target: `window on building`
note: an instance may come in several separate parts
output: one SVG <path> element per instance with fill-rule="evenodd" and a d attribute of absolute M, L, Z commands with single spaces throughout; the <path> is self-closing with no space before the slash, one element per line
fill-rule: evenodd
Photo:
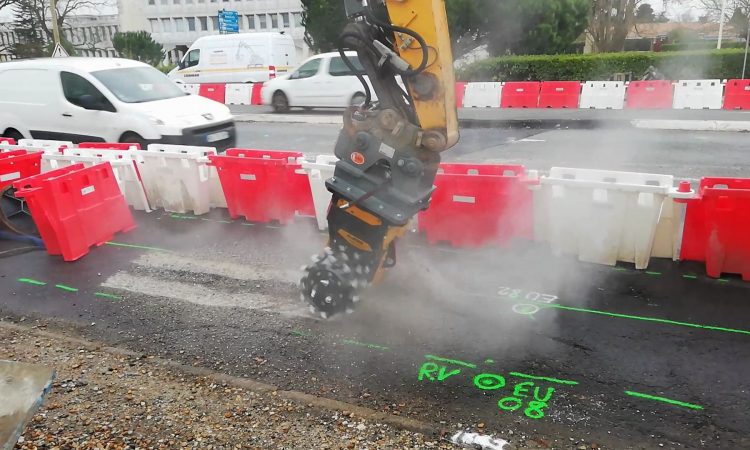
<path fill-rule="evenodd" d="M 172 24 L 170 19 L 168 18 L 163 18 L 161 19 L 162 31 L 165 32 L 172 32 Z"/>
<path fill-rule="evenodd" d="M 212 29 L 216 31 L 219 31 L 219 27 L 218 16 L 212 16 L 211 19 L 213 28 Z"/>
<path fill-rule="evenodd" d="M 175 18 L 174 21 L 175 27 L 175 31 L 178 32 L 184 32 L 185 30 L 185 22 L 183 18 Z"/>
<path fill-rule="evenodd" d="M 196 31 L 196 20 L 194 17 L 190 17 L 186 19 L 187 21 L 188 31 Z"/>
<path fill-rule="evenodd" d="M 193 0 L 185 0 L 185 4 L 193 4 Z"/>
<path fill-rule="evenodd" d="M 168 5 L 169 1 L 170 0 L 161 0 L 161 5 Z"/>
<path fill-rule="evenodd" d="M 302 14 L 299 12 L 295 12 L 294 14 L 293 12 L 294 24 L 297 27 L 302 27 Z"/>
<path fill-rule="evenodd" d="M 262 29 L 266 29 L 267 27 L 267 15 L 265 14 L 260 14 L 258 15 L 259 23 L 259 28 Z"/>
<path fill-rule="evenodd" d="M 255 15 L 252 14 L 247 16 L 248 24 L 248 28 L 249 30 L 253 30 L 256 29 L 255 19 Z"/>
<path fill-rule="evenodd" d="M 148 4 L 151 5 L 155 5 L 155 0 L 148 0 Z"/>
<path fill-rule="evenodd" d="M 173 0 L 174 5 L 175 4 L 179 4 L 177 5 L 181 4 L 181 0 Z"/>
<path fill-rule="evenodd" d="M 290 20 L 289 13 L 281 13 L 282 21 L 282 26 L 285 28 L 289 28 L 290 26 Z"/>
<path fill-rule="evenodd" d="M 152 33 L 157 33 L 160 31 L 158 19 L 149 19 L 151 30 Z"/>
<path fill-rule="evenodd" d="M 198 17 L 199 24 L 200 26 L 200 30 L 198 31 L 207 31 L 208 29 L 208 18 L 204 16 L 205 17 Z"/>
<path fill-rule="evenodd" d="M 271 28 L 274 29 L 278 29 L 278 14 L 275 13 L 270 15 L 271 19 Z"/>

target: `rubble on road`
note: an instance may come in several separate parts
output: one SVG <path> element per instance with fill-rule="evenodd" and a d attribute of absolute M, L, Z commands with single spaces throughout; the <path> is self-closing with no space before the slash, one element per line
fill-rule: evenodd
<path fill-rule="evenodd" d="M 323 410 L 283 398 L 275 392 L 258 393 L 207 377 L 193 375 L 157 363 L 153 356 L 120 354 L 107 349 L 95 349 L 30 329 L 0 327 L 0 340 L 6 344 L 0 349 L 0 358 L 46 365 L 55 368 L 57 376 L 50 394 L 43 406 L 30 422 L 15 449 L 24 450 L 49 449 L 170 449 L 174 448 L 217 449 L 316 449 L 452 449 L 453 445 L 438 438 L 400 429 L 392 425 L 373 422 L 355 415 Z"/>

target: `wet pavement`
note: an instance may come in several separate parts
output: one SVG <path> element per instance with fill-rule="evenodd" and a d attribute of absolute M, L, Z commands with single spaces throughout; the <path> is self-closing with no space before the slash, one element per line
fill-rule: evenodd
<path fill-rule="evenodd" d="M 515 441 L 537 442 L 539 447 L 572 448 L 594 444 L 608 448 L 750 448 L 750 344 L 750 285 L 735 278 L 708 279 L 700 265 L 654 260 L 647 271 L 636 271 L 629 264 L 616 267 L 599 266 L 553 255 L 541 245 L 520 242 L 510 247 L 468 251 L 429 245 L 415 232 L 400 242 L 398 264 L 380 285 L 368 290 L 355 313 L 324 322 L 312 316 L 298 300 L 296 285 L 300 268 L 326 241 L 311 219 L 301 218 L 285 228 L 229 220 L 219 209 L 203 217 L 156 212 L 135 214 L 139 227 L 72 264 L 38 251 L 0 259 L 0 315 L 28 323 L 38 319 L 97 341 L 335 399 L 426 421 L 451 432 L 469 426 Z"/>

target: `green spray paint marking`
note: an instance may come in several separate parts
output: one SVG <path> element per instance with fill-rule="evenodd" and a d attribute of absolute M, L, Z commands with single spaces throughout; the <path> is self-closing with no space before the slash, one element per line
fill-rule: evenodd
<path fill-rule="evenodd" d="M 483 362 L 486 364 L 493 364 L 495 361 L 492 359 L 487 359 Z"/>
<path fill-rule="evenodd" d="M 296 330 L 292 330 L 291 333 L 292 334 L 297 336 L 306 337 L 312 337 L 312 334 L 305 332 Z"/>
<path fill-rule="evenodd" d="M 728 279 L 719 279 L 716 281 L 723 283 L 728 283 L 731 281 Z"/>
<path fill-rule="evenodd" d="M 432 355 L 425 355 L 425 358 L 430 360 L 442 362 L 450 364 L 462 366 L 470 368 L 475 368 L 478 367 L 474 364 L 458 360 L 449 359 L 436 356 Z"/>
<path fill-rule="evenodd" d="M 539 376 L 525 374 L 517 372 L 510 372 L 509 374 L 516 377 L 532 379 L 536 380 L 545 381 L 562 384 L 567 385 L 578 385 L 578 382 L 574 381 L 558 379 L 554 378 Z"/>
<path fill-rule="evenodd" d="M 241 222 L 241 225 L 246 226 L 253 226 L 256 224 L 251 223 Z"/>
<path fill-rule="evenodd" d="M 704 408 L 699 405 L 683 402 L 663 397 L 649 395 L 632 391 L 625 391 L 626 394 L 630 396 L 652 400 L 658 401 L 674 405 L 697 410 L 703 410 Z"/>
<path fill-rule="evenodd" d="M 624 314 L 614 313 L 603 311 L 565 306 L 557 304 L 551 304 L 547 305 L 544 305 L 544 307 L 587 313 L 602 315 L 612 317 L 631 319 L 675 325 L 710 330 L 750 335 L 750 331 L 723 327 L 704 325 L 650 317 L 637 316 Z"/>
<path fill-rule="evenodd" d="M 233 223 L 230 221 L 222 220 L 218 220 L 206 218 L 201 218 L 201 220 L 211 222 L 222 223 L 229 224 Z"/>
<path fill-rule="evenodd" d="M 628 269 L 620 267 L 615 267 L 614 270 L 617 271 L 628 271 Z"/>
<path fill-rule="evenodd" d="M 694 275 L 682 275 L 683 278 L 690 279 L 698 279 L 698 276 Z"/>
<path fill-rule="evenodd" d="M 66 285 L 60 284 L 56 284 L 55 287 L 62 290 L 70 292 L 77 292 L 80 291 L 76 288 L 71 287 Z"/>
<path fill-rule="evenodd" d="M 341 340 L 344 344 L 364 347 L 374 349 L 385 351 L 389 351 L 391 349 L 390 348 L 383 346 L 375 344 L 363 343 L 355 340 L 347 339 Z"/>
<path fill-rule="evenodd" d="M 656 276 L 660 276 L 663 274 L 660 272 L 648 271 L 644 272 L 649 275 Z"/>
<path fill-rule="evenodd" d="M 195 220 L 199 218 L 192 216 L 188 216 L 176 214 L 171 214 L 170 217 L 174 219 L 189 220 Z"/>
<path fill-rule="evenodd" d="M 170 250 L 154 247 L 138 245 L 121 243 L 111 241 L 106 243 L 108 245 L 120 247 L 129 248 L 149 250 L 166 252 L 170 252 Z"/>
<path fill-rule="evenodd" d="M 38 286 L 43 286 L 47 284 L 47 283 L 40 281 L 32 279 L 26 278 L 20 278 L 16 280 L 23 283 L 25 283 Z"/>
<path fill-rule="evenodd" d="M 113 299 L 120 300 L 123 298 L 120 296 L 99 292 L 94 293 L 94 295 L 98 297 L 108 298 Z"/>

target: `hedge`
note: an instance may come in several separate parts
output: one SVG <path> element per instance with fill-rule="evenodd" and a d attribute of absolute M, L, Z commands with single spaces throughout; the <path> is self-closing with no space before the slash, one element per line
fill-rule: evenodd
<path fill-rule="evenodd" d="M 741 77 L 744 54 L 744 49 L 723 49 L 710 51 L 705 50 L 682 52 L 634 52 L 575 55 L 545 55 L 507 56 L 492 58 L 474 63 L 458 72 L 458 79 L 464 81 L 508 81 L 545 80 L 566 81 L 609 80 L 614 73 L 630 73 L 636 79 L 640 78 L 650 66 L 654 66 L 669 79 L 729 79 Z"/>

